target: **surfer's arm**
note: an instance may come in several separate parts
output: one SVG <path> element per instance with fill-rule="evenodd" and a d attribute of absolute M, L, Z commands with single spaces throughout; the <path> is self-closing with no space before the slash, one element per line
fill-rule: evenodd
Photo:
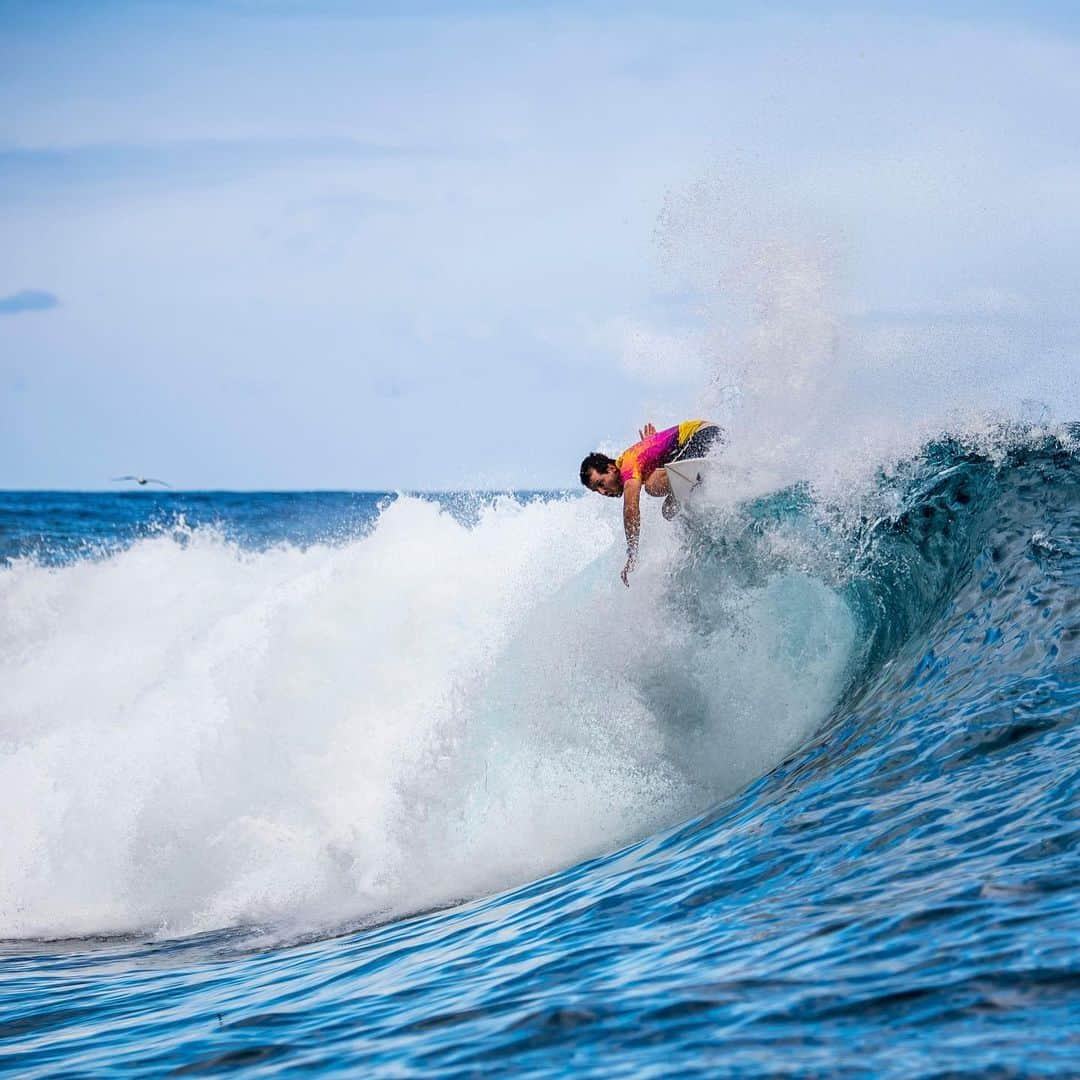
<path fill-rule="evenodd" d="M 629 575 L 636 565 L 640 527 L 640 497 L 642 482 L 637 478 L 630 478 L 624 482 L 623 497 L 624 505 L 623 510 L 624 524 L 627 546 L 627 560 L 621 575 L 624 584 L 629 585 Z"/>

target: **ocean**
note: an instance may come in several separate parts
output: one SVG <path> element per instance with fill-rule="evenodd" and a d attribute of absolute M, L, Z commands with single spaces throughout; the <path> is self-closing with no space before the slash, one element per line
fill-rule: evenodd
<path fill-rule="evenodd" d="M 621 520 L 615 503 L 574 492 L 443 495 L 336 493 L 0 493 L 0 1069 L 22 1077 L 322 1074 L 400 1076 L 1068 1076 L 1080 1073 L 1080 468 L 1076 430 L 1014 432 L 991 448 L 943 437 L 878 470 L 858 496 L 840 502 L 804 485 L 701 508 L 669 525 L 647 508 L 640 570 L 623 589 Z"/>

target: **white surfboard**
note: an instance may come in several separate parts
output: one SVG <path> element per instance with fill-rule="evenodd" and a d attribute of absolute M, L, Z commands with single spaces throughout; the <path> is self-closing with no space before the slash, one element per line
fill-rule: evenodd
<path fill-rule="evenodd" d="M 694 492 L 702 486 L 715 463 L 707 458 L 680 459 L 665 466 L 672 493 L 681 506 L 686 506 L 692 500 Z"/>

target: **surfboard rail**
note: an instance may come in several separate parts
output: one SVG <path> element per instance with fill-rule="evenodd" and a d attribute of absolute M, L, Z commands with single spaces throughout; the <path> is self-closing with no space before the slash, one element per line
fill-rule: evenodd
<path fill-rule="evenodd" d="M 715 463 L 707 458 L 692 458 L 673 461 L 665 466 L 672 492 L 680 505 L 686 506 L 692 498 L 694 492 L 703 485 Z"/>

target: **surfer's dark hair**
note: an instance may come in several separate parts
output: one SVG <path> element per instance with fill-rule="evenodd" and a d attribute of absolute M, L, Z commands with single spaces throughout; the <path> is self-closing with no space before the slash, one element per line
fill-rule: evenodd
<path fill-rule="evenodd" d="M 600 452 L 593 452 L 586 456 L 581 463 L 580 478 L 582 484 L 588 488 L 590 473 L 594 470 L 599 473 L 605 472 L 609 465 L 615 464 L 615 460 Z"/>

